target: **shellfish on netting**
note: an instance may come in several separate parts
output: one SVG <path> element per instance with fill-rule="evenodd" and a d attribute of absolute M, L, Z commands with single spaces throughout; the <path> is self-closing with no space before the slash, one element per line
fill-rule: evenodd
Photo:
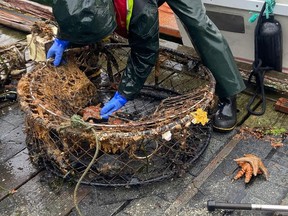
<path fill-rule="evenodd" d="M 143 184 L 168 178 L 185 172 L 201 154 L 209 143 L 211 132 L 211 128 L 206 115 L 214 97 L 215 81 L 211 73 L 198 59 L 170 49 L 161 48 L 158 61 L 145 83 L 138 96 L 133 100 L 128 101 L 126 105 L 110 117 L 108 121 L 103 122 L 93 115 L 113 96 L 125 67 L 130 50 L 129 45 L 113 43 L 106 45 L 95 51 L 88 50 L 69 56 L 68 63 L 56 68 L 48 64 L 39 63 L 32 72 L 25 74 L 18 84 L 18 92 L 21 106 L 26 114 L 26 121 L 27 144 L 31 160 L 36 164 L 44 166 L 58 175 L 65 177 L 70 177 L 78 181 L 89 166 L 89 171 L 81 182 L 89 185 L 119 186 Z M 95 59 L 92 67 L 88 67 L 87 55 Z"/>

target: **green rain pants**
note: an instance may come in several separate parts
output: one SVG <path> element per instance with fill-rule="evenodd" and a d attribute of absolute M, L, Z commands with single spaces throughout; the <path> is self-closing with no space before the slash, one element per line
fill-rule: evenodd
<path fill-rule="evenodd" d="M 209 68 L 216 80 L 216 94 L 220 97 L 227 97 L 235 95 L 245 89 L 245 85 L 243 81 L 227 42 L 221 33 L 212 21 L 207 17 L 205 8 L 201 0 L 165 0 L 173 11 L 179 18 L 186 29 L 189 35 L 195 49 L 201 58 L 205 66 Z"/>

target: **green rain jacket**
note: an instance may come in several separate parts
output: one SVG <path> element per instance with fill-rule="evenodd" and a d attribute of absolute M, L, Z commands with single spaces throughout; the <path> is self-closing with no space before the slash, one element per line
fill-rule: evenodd
<path fill-rule="evenodd" d="M 205 9 L 201 0 L 166 0 L 170 7 L 179 18 L 187 29 L 195 48 L 206 66 L 211 70 L 216 80 L 216 93 L 221 97 L 225 97 L 234 95 L 242 91 L 245 87 L 244 83 L 235 63 L 233 56 L 227 43 L 218 29 L 206 15 Z M 159 36 L 158 1 L 163 4 L 164 0 L 123 0 L 130 4 L 132 12 L 127 26 L 128 38 L 131 50 L 127 63 L 118 91 L 128 99 L 133 99 L 143 86 L 146 80 L 157 60 L 159 47 Z M 97 42 L 112 33 L 116 29 L 115 10 L 112 0 L 53 0 L 53 12 L 59 26 L 59 30 L 58 37 L 72 42 L 81 44 Z"/>
<path fill-rule="evenodd" d="M 67 40 L 73 43 L 80 44 L 84 44 L 93 43 L 99 41 L 114 31 L 116 27 L 114 7 L 112 0 L 53 0 L 53 4 L 52 6 L 54 15 L 59 27 L 58 32 L 58 38 Z"/>

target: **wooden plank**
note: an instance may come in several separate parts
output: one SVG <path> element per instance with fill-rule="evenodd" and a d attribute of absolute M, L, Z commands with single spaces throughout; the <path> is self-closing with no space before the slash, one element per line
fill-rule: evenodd
<path fill-rule="evenodd" d="M 35 21 L 40 20 L 36 18 L 26 15 L 21 14 L 21 13 L 16 11 L 10 10 L 4 8 L 0 8 L 0 24 L 4 25 L 11 28 L 26 32 L 31 32 L 31 28 Z"/>
<path fill-rule="evenodd" d="M 8 27 L 12 28 L 25 32 L 31 32 L 31 28 L 33 24 L 37 21 L 46 20 L 54 20 L 54 17 L 52 13 L 52 8 L 47 6 L 42 5 L 37 3 L 25 0 L 3 0 L 5 1 L 0 1 L 0 24 L 4 25 Z"/>
<path fill-rule="evenodd" d="M 181 37 L 176 20 L 176 19 L 173 12 L 170 8 L 167 3 L 164 3 L 163 5 L 159 7 L 158 12 L 159 10 L 159 29 L 160 33 L 181 39 Z"/>
<path fill-rule="evenodd" d="M 36 17 L 44 19 L 53 19 L 52 8 L 48 6 L 42 5 L 38 3 L 26 0 L 2 0 L 0 3 L 0 5 L 5 6 L 10 8 L 19 10 L 25 13 L 28 13 Z"/>
<path fill-rule="evenodd" d="M 8 196 L 11 191 L 18 188 L 26 182 L 33 176 L 37 174 L 39 171 L 38 172 L 30 162 L 27 149 L 26 149 L 21 152 L 6 162 L 0 164 L 0 171 L 1 175 L 0 180 L 0 200 L 1 200 L 7 196 Z"/>
<path fill-rule="evenodd" d="M 246 126 L 250 128 L 258 127 L 267 128 L 273 127 L 274 128 L 286 128 L 284 129 L 288 130 L 288 115 L 284 113 L 278 112 L 276 112 L 274 106 L 275 103 L 276 102 L 267 100 L 266 102 L 267 104 L 266 111 L 264 115 L 260 116 L 256 116 L 252 115 L 245 121 L 244 126 Z M 258 111 L 259 111 L 259 107 L 255 110 Z"/>
<path fill-rule="evenodd" d="M 243 92 L 243 93 L 237 95 L 237 111 L 238 109 L 237 115 L 238 125 L 241 125 L 249 116 L 250 115 L 247 110 L 247 106 L 249 102 L 250 98 L 251 100 L 252 95 L 248 94 Z M 254 103 L 253 104 L 251 108 L 252 109 L 256 107 L 257 107 L 257 102 L 258 104 L 259 100 L 260 99 L 256 98 Z"/>
<path fill-rule="evenodd" d="M 165 211 L 165 215 L 176 215 L 180 208 L 182 208 L 188 203 L 190 199 L 196 195 L 199 191 L 199 188 L 205 183 L 206 179 L 210 177 L 215 170 L 231 152 L 235 147 L 239 141 L 235 136 L 215 157 L 201 173 L 196 177 L 195 177 L 191 183 L 187 185 L 187 186 L 170 206 Z"/>
<path fill-rule="evenodd" d="M 125 201 L 113 203 L 110 203 L 106 205 L 97 205 L 97 200 L 95 200 L 95 195 L 91 195 L 91 196 L 87 196 L 86 198 L 82 200 L 79 206 L 81 212 L 83 216 L 111 216 L 118 215 L 119 212 L 129 203 L 129 201 Z M 74 208 L 69 216 L 79 216 L 75 208 Z M 121 213 L 119 215 L 121 215 L 122 211 Z"/>
<path fill-rule="evenodd" d="M 25 140 L 25 136 L 23 132 L 23 125 L 24 119 L 23 112 L 19 110 L 19 106 L 18 103 L 15 103 L 11 105 L 6 106 L 8 107 L 1 108 L 0 119 L 0 159 L 1 164 L 4 163 L 12 157 L 21 151 L 26 147 Z"/>
<path fill-rule="evenodd" d="M 0 138 L 0 162 L 1 164 L 5 162 L 11 158 L 15 155 L 24 150 L 26 147 L 25 141 L 25 137 L 23 135 L 22 128 L 23 130 L 22 125 L 19 126 L 9 132 L 9 135 L 5 136 L 2 138 Z M 1 125 L 3 126 L 3 124 L 0 124 Z"/>
<path fill-rule="evenodd" d="M 49 182 L 49 177 L 47 180 L 46 172 L 41 172 L 17 190 L 17 192 L 7 197 L 0 202 L 0 215 L 27 215 L 31 216 L 48 215 L 65 215 L 69 214 L 74 207 L 73 198 L 74 185 L 69 184 L 63 181 L 63 179 L 53 180 Z M 80 202 L 89 192 L 89 187 L 81 185 L 79 189 L 77 195 L 77 201 Z"/>
<path fill-rule="evenodd" d="M 273 88 L 281 93 L 288 95 L 288 74 L 286 73 L 271 70 L 266 72 L 265 71 L 264 80 L 264 85 L 267 87 Z M 241 74 L 244 80 L 248 80 L 249 77 L 252 70 L 252 65 L 244 63 L 238 62 L 237 64 L 239 68 Z M 252 79 L 252 83 L 255 83 L 254 79 Z"/>
<path fill-rule="evenodd" d="M 0 127 L 5 130 L 1 135 L 0 152 L 3 159 L 0 165 L 0 171 L 1 175 L 0 180 L 0 215 L 62 215 L 67 215 L 74 208 L 73 195 L 75 185 L 72 185 L 60 178 L 60 179 L 52 175 L 52 177 L 48 178 L 47 172 L 36 169 L 30 162 L 28 152 L 25 146 L 25 137 L 22 131 L 23 121 L 23 112 L 19 110 L 18 104 L 13 105 L 1 110 L 0 119 Z M 77 201 L 80 202 L 90 191 L 89 187 L 81 186 L 77 195 Z M 14 156 L 15 152 L 19 150 L 16 143 L 19 143 L 21 148 L 25 148 L 24 150 Z"/>
<path fill-rule="evenodd" d="M 243 126 L 251 128 L 257 127 L 270 128 L 268 127 L 284 128 L 288 129 L 288 116 L 287 114 L 275 111 L 275 98 L 277 95 L 272 92 L 266 92 L 266 110 L 264 114 L 260 116 L 252 115 L 248 113 L 247 108 L 249 101 L 254 93 L 252 89 L 248 89 L 243 93 L 239 94 L 237 97 L 237 109 L 239 110 L 237 114 L 238 122 L 239 125 L 244 122 Z M 257 112 L 260 112 L 262 108 L 262 103 L 260 103 L 260 99 L 257 97 L 254 102 L 252 108 L 258 107 L 254 110 Z"/>

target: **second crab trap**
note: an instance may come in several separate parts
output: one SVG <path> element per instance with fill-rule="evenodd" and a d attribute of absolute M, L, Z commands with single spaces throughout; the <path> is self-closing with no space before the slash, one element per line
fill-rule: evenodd
<path fill-rule="evenodd" d="M 100 186 L 123 186 L 144 184 L 169 178 L 173 176 L 183 174 L 203 152 L 210 141 L 211 129 L 206 112 L 213 101 L 215 85 L 215 81 L 211 73 L 200 61 L 182 53 L 167 49 L 161 47 L 158 61 L 138 96 L 112 115 L 106 123 L 96 118 L 100 108 L 114 95 L 129 55 L 130 49 L 126 44 L 111 43 L 101 47 L 95 47 L 69 54 L 67 63 L 60 67 L 54 67 L 47 63 L 38 63 L 33 71 L 25 74 L 18 84 L 18 91 L 20 104 L 26 115 L 26 121 L 27 144 L 30 157 L 33 163 L 42 166 L 60 176 L 78 181 L 83 174 L 81 183 Z"/>

